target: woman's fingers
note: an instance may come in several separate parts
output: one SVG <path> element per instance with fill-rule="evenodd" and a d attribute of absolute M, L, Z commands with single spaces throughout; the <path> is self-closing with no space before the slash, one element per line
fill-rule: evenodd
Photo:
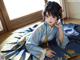
<path fill-rule="evenodd" d="M 55 56 L 55 55 L 51 53 L 48 57 L 51 58 Z"/>
<path fill-rule="evenodd" d="M 47 50 L 47 57 L 51 58 L 55 56 L 56 53 L 55 52 L 51 50 Z"/>
<path fill-rule="evenodd" d="M 54 54 L 56 54 L 56 52 L 54 51 L 51 52 Z"/>

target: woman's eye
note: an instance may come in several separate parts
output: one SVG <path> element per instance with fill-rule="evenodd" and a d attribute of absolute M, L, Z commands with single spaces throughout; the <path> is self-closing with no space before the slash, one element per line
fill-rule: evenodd
<path fill-rule="evenodd" d="M 46 17 L 49 17 L 47 14 Z"/>
<path fill-rule="evenodd" d="M 55 16 L 51 15 L 52 18 L 55 18 Z"/>

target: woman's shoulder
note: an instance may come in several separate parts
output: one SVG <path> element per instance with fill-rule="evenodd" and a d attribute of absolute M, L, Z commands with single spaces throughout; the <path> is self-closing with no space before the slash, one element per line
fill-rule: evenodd
<path fill-rule="evenodd" d="M 39 31 L 43 31 L 45 29 L 45 25 L 44 22 L 43 22 L 39 24 L 38 27 L 37 26 L 35 30 Z"/>

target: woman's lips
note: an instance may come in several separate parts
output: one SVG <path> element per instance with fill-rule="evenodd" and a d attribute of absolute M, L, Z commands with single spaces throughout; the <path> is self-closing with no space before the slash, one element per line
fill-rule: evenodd
<path fill-rule="evenodd" d="M 53 22 L 48 22 L 51 23 Z"/>

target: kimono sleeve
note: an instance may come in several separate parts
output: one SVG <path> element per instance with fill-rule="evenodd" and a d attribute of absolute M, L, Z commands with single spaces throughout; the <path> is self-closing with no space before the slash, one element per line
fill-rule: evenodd
<path fill-rule="evenodd" d="M 64 39 L 62 40 L 64 40 L 62 44 L 60 43 L 59 36 L 59 31 L 57 29 L 57 35 L 56 33 L 57 38 L 58 39 L 56 39 L 59 46 L 63 48 L 65 48 L 69 41 L 68 37 L 67 37 L 64 33 Z M 63 34 L 64 32 L 64 26 L 62 26 L 62 28 Z"/>
<path fill-rule="evenodd" d="M 29 52 L 34 56 L 38 58 L 40 58 L 42 54 L 42 52 L 45 50 L 43 49 L 42 48 L 38 46 L 40 41 L 42 32 L 41 27 L 38 27 L 32 34 L 28 41 L 26 43 L 26 47 Z"/>

